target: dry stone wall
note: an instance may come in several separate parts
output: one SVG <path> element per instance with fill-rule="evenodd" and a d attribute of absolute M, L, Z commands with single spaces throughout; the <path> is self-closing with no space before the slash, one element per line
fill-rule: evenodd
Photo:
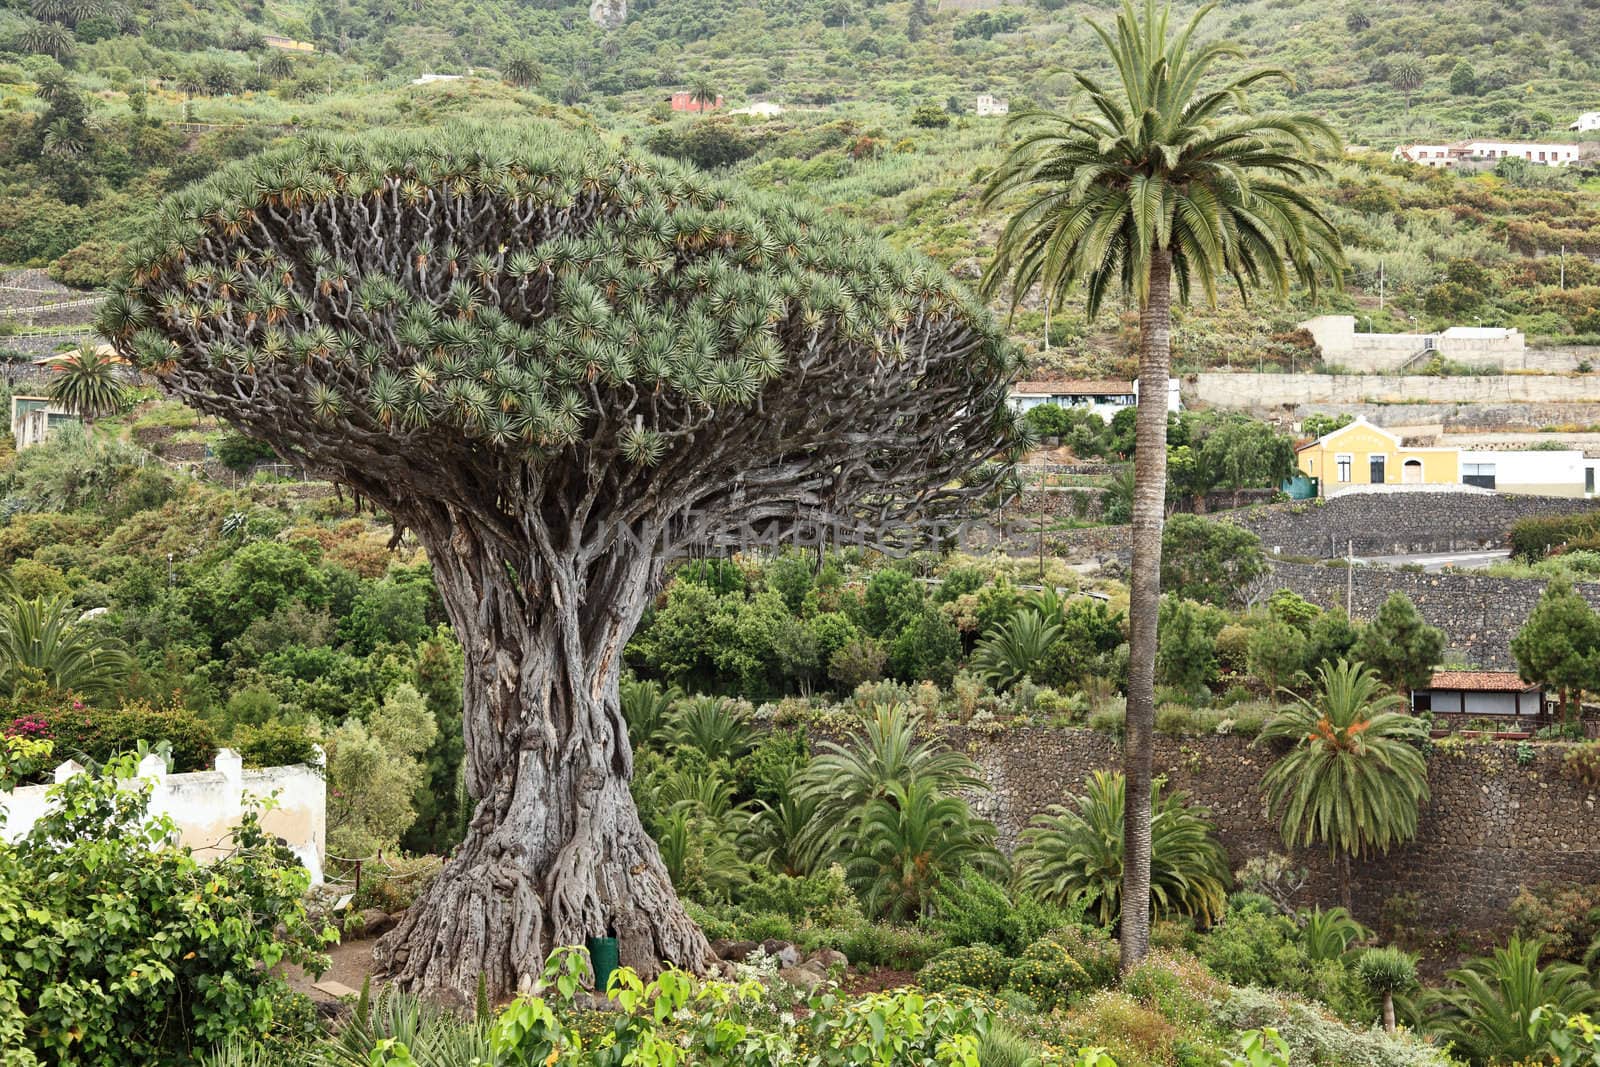
<path fill-rule="evenodd" d="M 1600 882 L 1600 815 L 1596 793 L 1561 773 L 1567 744 L 1537 744 L 1531 762 L 1518 763 L 1515 744 L 1471 743 L 1433 751 L 1427 764 L 1431 797 L 1422 811 L 1416 841 L 1389 854 L 1354 864 L 1354 900 L 1357 917 L 1370 924 L 1380 921 L 1384 902 L 1402 896 L 1416 907 L 1416 920 L 1433 929 L 1504 933 L 1510 926 L 1507 909 L 1521 888 L 1548 882 Z M 1122 753 L 1109 735 L 1087 729 L 1015 728 L 995 735 L 959 729 L 947 733 L 949 743 L 976 759 L 993 792 L 976 800 L 979 812 L 996 823 L 1003 848 L 1011 851 L 1027 822 L 1053 805 L 1069 803 L 1093 770 L 1120 768 Z M 1238 737 L 1158 738 L 1154 754 L 1156 771 L 1210 809 L 1235 870 L 1251 857 L 1285 850 L 1261 799 L 1261 778 L 1277 757 L 1275 750 Z M 1299 904 L 1330 906 L 1339 902 L 1336 868 L 1323 850 L 1295 852 L 1294 856 L 1312 875 Z"/>

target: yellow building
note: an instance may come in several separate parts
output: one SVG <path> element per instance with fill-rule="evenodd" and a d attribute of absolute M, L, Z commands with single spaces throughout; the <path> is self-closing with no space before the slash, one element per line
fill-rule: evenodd
<path fill-rule="evenodd" d="M 1400 437 L 1368 422 L 1363 417 L 1297 449 L 1298 466 L 1303 474 L 1318 480 L 1321 495 L 1325 496 L 1358 485 L 1452 485 L 1461 483 L 1460 452 L 1455 448 L 1404 448 Z"/>

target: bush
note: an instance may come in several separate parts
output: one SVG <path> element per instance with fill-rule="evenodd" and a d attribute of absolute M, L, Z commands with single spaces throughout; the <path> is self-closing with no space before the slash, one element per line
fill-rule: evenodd
<path fill-rule="evenodd" d="M 271 460 L 275 457 L 275 453 L 270 445 L 237 432 L 228 432 L 221 436 L 213 450 L 215 456 L 227 469 L 241 473 L 250 470 L 257 462 Z"/>
<path fill-rule="evenodd" d="M 853 964 L 885 967 L 896 970 L 919 971 L 944 945 L 935 935 L 912 928 L 880 923 L 864 925 L 851 930 L 842 938 L 837 946 Z"/>
<path fill-rule="evenodd" d="M 1600 931 L 1600 885 L 1541 883 L 1531 888 L 1523 887 L 1510 905 L 1510 913 L 1516 925 L 1516 931 L 1525 939 L 1542 941 L 1545 956 L 1577 960 Z"/>
<path fill-rule="evenodd" d="M 1600 741 L 1592 741 L 1585 744 L 1574 746 L 1567 754 L 1564 761 L 1564 774 L 1591 788 L 1600 788 Z"/>
<path fill-rule="evenodd" d="M 1011 970 L 1008 961 L 998 950 L 989 945 L 977 944 L 946 949 L 921 968 L 917 975 L 919 986 L 934 992 L 941 992 L 956 987 L 965 987 L 992 992 L 999 990 L 1006 985 Z"/>
<path fill-rule="evenodd" d="M 863 922 L 861 910 L 854 894 L 845 882 L 843 869 L 836 864 L 823 871 L 803 877 L 778 874 L 758 879 L 743 890 L 741 904 L 751 911 L 780 914 L 798 924 L 821 927 L 852 927 Z"/>
<path fill-rule="evenodd" d="M 1013 955 L 1052 930 L 1079 918 L 1022 890 L 1014 894 L 1001 884 L 986 877 L 970 867 L 963 867 L 959 878 L 942 883 L 934 894 L 934 914 L 928 925 L 951 945 L 993 945 Z"/>
<path fill-rule="evenodd" d="M 1094 986 L 1087 970 L 1075 960 L 1064 945 L 1052 938 L 1033 943 L 1025 950 L 1021 959 L 1011 969 L 1008 987 L 1028 997 L 1043 1010 L 1049 1011 L 1059 1006 L 1066 1006 Z"/>
<path fill-rule="evenodd" d="M 213 768 L 218 743 L 212 725 L 182 707 L 158 709 L 142 703 L 133 703 L 120 709 L 110 710 L 77 705 L 40 710 L 37 715 L 48 723 L 56 744 L 55 753 L 60 761 L 71 758 L 86 762 L 105 763 L 118 754 L 134 751 L 141 740 L 153 744 L 166 740 L 171 746 L 172 771 L 179 773 Z"/>
<path fill-rule="evenodd" d="M 231 745 L 241 756 L 246 767 L 258 768 L 286 766 L 301 764 L 314 766 L 320 761 L 315 739 L 304 725 L 273 720 L 259 725 L 247 725 L 239 727 L 234 734 Z"/>
<path fill-rule="evenodd" d="M 302 903 L 310 878 L 291 853 L 264 836 L 253 813 L 247 813 L 233 837 L 234 851 L 202 867 L 186 849 L 167 844 L 176 827 L 165 817 L 146 820 L 148 793 L 121 790 L 115 777 L 83 774 L 54 788 L 55 805 L 16 846 L 0 846 L 0 947 L 0 1044 L 17 1040 L 43 1062 L 118 1067 L 125 1064 L 188 1062 L 191 1053 L 235 1037 L 259 1037 L 270 1029 L 286 991 L 277 964 L 296 963 L 319 975 L 328 962 L 318 951 L 333 933 L 313 930 Z M 21 1023 L 21 1034 L 4 1039 L 7 1022 Z M 131 775 L 132 760 L 123 759 L 111 770 Z"/>

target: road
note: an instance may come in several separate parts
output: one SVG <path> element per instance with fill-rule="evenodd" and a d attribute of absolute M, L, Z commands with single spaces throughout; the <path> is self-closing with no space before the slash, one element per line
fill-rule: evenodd
<path fill-rule="evenodd" d="M 1376 563 L 1392 566 L 1421 565 L 1426 572 L 1435 573 L 1446 569 L 1459 570 L 1479 569 L 1509 559 L 1510 549 L 1497 550 L 1448 553 L 1430 553 L 1361 557 L 1357 557 L 1357 562 Z"/>

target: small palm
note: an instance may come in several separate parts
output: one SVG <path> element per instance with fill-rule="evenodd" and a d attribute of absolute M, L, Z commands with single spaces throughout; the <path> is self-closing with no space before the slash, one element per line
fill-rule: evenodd
<path fill-rule="evenodd" d="M 92 349 L 80 349 L 57 360 L 53 366 L 53 375 L 46 393 L 54 401 L 88 421 L 120 411 L 128 403 L 128 392 L 118 377 L 116 368 L 118 361 L 113 354 Z"/>

